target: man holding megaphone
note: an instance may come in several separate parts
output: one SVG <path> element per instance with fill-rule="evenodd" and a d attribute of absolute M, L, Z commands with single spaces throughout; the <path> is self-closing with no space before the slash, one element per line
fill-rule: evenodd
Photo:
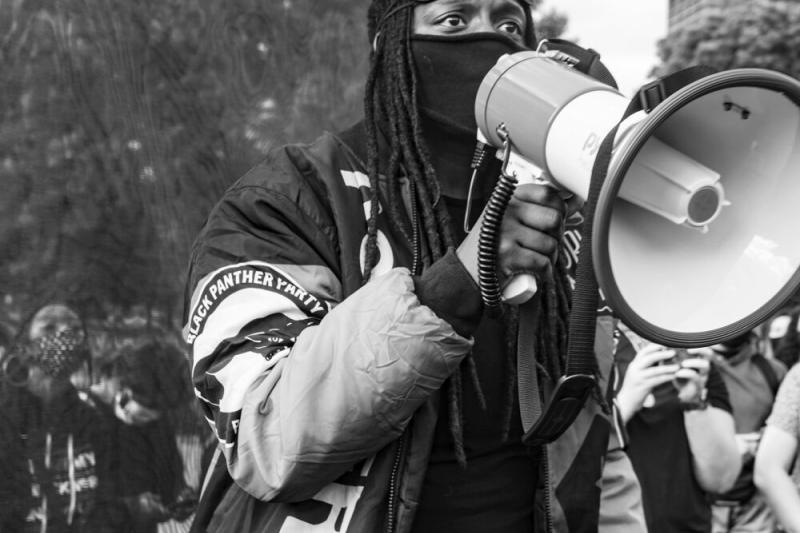
<path fill-rule="evenodd" d="M 301 524 L 305 531 L 391 531 L 532 532 L 536 520 L 560 531 L 592 531 L 597 528 L 601 469 L 610 430 L 603 384 L 591 385 L 586 408 L 559 445 L 524 444 L 516 381 L 518 313 L 515 306 L 485 307 L 470 273 L 472 258 L 455 250 L 463 238 L 476 136 L 475 99 L 481 81 L 502 56 L 528 50 L 535 45 L 530 6 L 526 0 L 372 0 L 368 15 L 372 67 L 366 84 L 365 119 L 341 135 L 326 134 L 311 145 L 279 148 L 229 189 L 208 220 L 195 245 L 190 268 L 185 334 L 194 358 L 193 377 L 199 399 L 221 442 L 200 503 L 195 528 L 199 531 L 293 531 Z M 539 289 L 524 343 L 542 384 L 547 388 L 564 374 L 570 285 L 562 244 L 565 221 L 582 200 L 547 184 L 520 185 L 509 205 L 499 231 L 496 270 L 501 283 L 519 273 L 536 275 Z M 501 172 L 502 162 L 488 156 L 471 191 L 472 224 Z M 610 367 L 611 327 L 597 338 L 605 357 L 597 378 Z M 534 503 L 539 485 L 548 488 L 538 511 Z"/>
<path fill-rule="evenodd" d="M 531 532 L 537 520 L 550 531 L 597 531 L 603 460 L 612 432 L 605 392 L 613 349 L 611 317 L 596 320 L 598 290 L 582 282 L 596 275 L 613 308 L 634 330 L 666 345 L 712 344 L 762 316 L 796 283 L 800 256 L 771 222 L 740 218 L 742 197 L 788 202 L 799 186 L 779 180 L 796 150 L 796 85 L 775 76 L 733 75 L 674 94 L 669 82 L 644 91 L 639 114 L 618 127 L 628 103 L 613 87 L 580 73 L 596 62 L 556 50 L 537 50 L 528 0 L 372 0 L 367 16 L 372 61 L 366 85 L 364 120 L 342 134 L 325 134 L 312 144 L 278 148 L 229 189 L 210 216 L 192 251 L 184 334 L 193 354 L 195 391 L 221 443 L 198 509 L 197 531 Z M 586 199 L 586 216 L 573 311 L 562 235 L 566 219 Z M 768 263 L 775 275 L 751 280 L 744 303 L 727 296 Z M 698 150 L 687 130 L 712 140 L 729 131 L 735 142 Z M 766 187 L 758 197 L 747 188 L 753 175 Z M 716 247 L 726 252 L 715 262 L 699 252 Z M 727 161 L 740 154 L 753 155 L 746 166 Z M 541 508 L 533 505 L 538 486 L 545 487 Z M 477 130 L 482 150 L 474 151 Z"/>

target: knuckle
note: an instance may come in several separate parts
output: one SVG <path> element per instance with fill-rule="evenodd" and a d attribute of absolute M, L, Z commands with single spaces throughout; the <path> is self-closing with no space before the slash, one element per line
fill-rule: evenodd
<path fill-rule="evenodd" d="M 548 257 L 552 257 L 558 250 L 558 241 L 554 238 L 548 235 L 542 239 L 541 252 L 548 256 Z"/>
<path fill-rule="evenodd" d="M 537 272 L 540 272 L 548 268 L 550 262 L 548 258 L 538 253 L 532 253 L 530 259 L 530 268 Z"/>
<path fill-rule="evenodd" d="M 498 256 L 505 257 L 510 255 L 515 247 L 512 239 L 505 238 L 501 238 L 498 247 Z"/>
<path fill-rule="evenodd" d="M 560 230 L 563 222 L 563 212 L 555 209 L 550 209 L 546 214 L 545 224 L 549 230 Z"/>
<path fill-rule="evenodd" d="M 529 213 L 527 217 L 526 221 L 529 226 L 538 230 L 549 234 L 553 234 L 561 231 L 563 218 L 562 213 L 554 208 L 545 207 L 541 207 Z"/>

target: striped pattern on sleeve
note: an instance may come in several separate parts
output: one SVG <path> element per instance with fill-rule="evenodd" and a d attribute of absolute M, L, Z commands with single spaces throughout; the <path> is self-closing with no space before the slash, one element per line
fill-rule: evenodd
<path fill-rule="evenodd" d="M 210 423 L 214 425 L 218 438 L 228 447 L 233 446 L 246 390 L 281 359 L 287 356 L 299 333 L 308 327 L 316 325 L 329 310 L 329 304 L 309 292 L 287 271 L 287 267 L 279 268 L 264 262 L 250 261 L 221 268 L 204 277 L 196 286 L 184 332 L 185 339 L 191 347 L 193 359 L 193 378 L 198 396 Z"/>

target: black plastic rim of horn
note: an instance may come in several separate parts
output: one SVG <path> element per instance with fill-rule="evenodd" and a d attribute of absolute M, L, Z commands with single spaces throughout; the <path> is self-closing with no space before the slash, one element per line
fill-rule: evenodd
<path fill-rule="evenodd" d="M 712 74 L 694 82 L 677 91 L 651 111 L 633 133 L 624 153 L 614 162 L 601 189 L 593 224 L 593 247 L 592 252 L 596 276 L 606 301 L 616 316 L 632 330 L 650 341 L 670 347 L 690 348 L 714 345 L 751 330 L 761 324 L 786 305 L 800 285 L 800 267 L 796 271 L 778 292 L 762 306 L 746 317 L 731 324 L 713 330 L 690 332 L 669 330 L 647 321 L 636 313 L 624 298 L 614 278 L 608 244 L 612 212 L 611 206 L 616 198 L 627 171 L 642 147 L 659 127 L 677 111 L 697 98 L 725 88 L 747 86 L 772 90 L 783 94 L 800 108 L 800 82 L 789 76 L 775 71 L 756 68 L 740 68 Z"/>

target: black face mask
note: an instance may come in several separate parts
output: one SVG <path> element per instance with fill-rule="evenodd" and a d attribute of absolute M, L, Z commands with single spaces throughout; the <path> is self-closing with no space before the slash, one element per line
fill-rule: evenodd
<path fill-rule="evenodd" d="M 416 35 L 411 36 L 412 47 L 418 78 L 418 94 L 420 110 L 424 117 L 436 123 L 446 131 L 455 134 L 464 134 L 475 138 L 477 127 L 475 116 L 475 99 L 482 80 L 503 54 L 527 50 L 524 46 L 501 34 L 486 32 L 454 36 Z"/>
<path fill-rule="evenodd" d="M 722 355 L 732 356 L 739 352 L 743 347 L 750 343 L 752 338 L 752 334 L 749 330 L 747 332 L 738 336 L 734 338 L 721 343 L 721 347 L 727 352 Z"/>

